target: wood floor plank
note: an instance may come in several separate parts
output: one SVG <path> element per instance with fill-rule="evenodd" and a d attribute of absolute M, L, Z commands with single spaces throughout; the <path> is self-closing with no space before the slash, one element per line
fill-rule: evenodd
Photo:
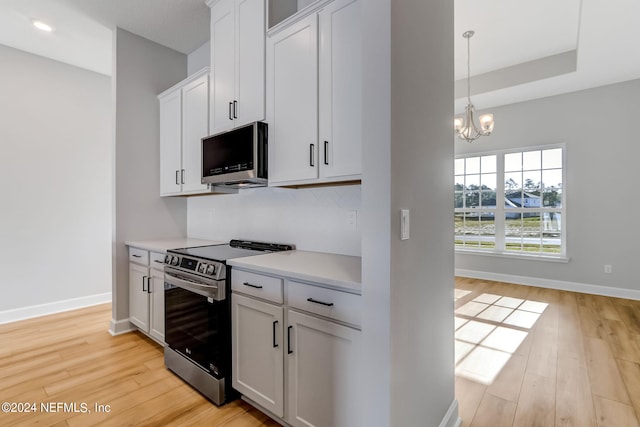
<path fill-rule="evenodd" d="M 596 427 L 594 408 L 587 366 L 577 363 L 573 357 L 561 355 L 558 359 L 558 366 L 556 382 L 556 417 L 555 426 L 558 427 Z"/>
<path fill-rule="evenodd" d="M 640 427 L 640 426 L 632 408 L 628 405 L 597 396 L 595 396 L 594 401 L 597 418 L 597 423 L 598 427 Z"/>
<path fill-rule="evenodd" d="M 484 396 L 486 388 L 485 385 L 460 377 L 456 377 L 455 384 L 456 396 L 464 396 L 464 398 L 459 399 L 459 417 L 462 421 L 461 427 L 470 426 L 478 407 Z"/>
<path fill-rule="evenodd" d="M 555 380 L 547 377 L 534 374 L 526 373 L 524 377 L 522 388 L 515 415 L 514 426 L 547 427 L 553 427 L 555 424 Z"/>
<path fill-rule="evenodd" d="M 513 354 L 507 363 L 491 385 L 488 386 L 486 392 L 496 397 L 509 401 L 517 403 L 520 393 L 522 382 L 526 368 L 527 362 L 527 357 L 517 354 Z"/>
<path fill-rule="evenodd" d="M 509 427 L 513 425 L 516 408 L 516 402 L 505 400 L 487 393 L 486 392 L 478 408 L 471 424 L 471 427 Z"/>
<path fill-rule="evenodd" d="M 640 350 L 633 335 L 629 331 L 625 324 L 621 321 L 606 319 L 604 319 L 603 322 L 607 331 L 606 338 L 610 346 L 612 352 L 615 358 L 640 363 Z"/>
<path fill-rule="evenodd" d="M 624 360 L 617 360 L 618 365 L 632 405 L 635 410 L 636 416 L 640 421 L 640 364 L 631 362 Z"/>
<path fill-rule="evenodd" d="M 607 342 L 605 340 L 589 337 L 585 337 L 585 347 L 587 359 L 587 363 L 591 384 L 593 394 L 608 399 L 617 401 L 626 404 L 630 403 L 626 389 L 615 360 Z"/>

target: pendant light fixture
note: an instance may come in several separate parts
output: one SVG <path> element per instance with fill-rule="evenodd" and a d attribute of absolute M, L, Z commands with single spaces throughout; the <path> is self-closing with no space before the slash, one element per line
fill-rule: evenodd
<path fill-rule="evenodd" d="M 463 33 L 463 37 L 467 39 L 467 104 L 465 108 L 465 113 L 464 117 L 456 117 L 454 121 L 455 130 L 458 137 L 470 143 L 482 136 L 486 136 L 490 135 L 494 127 L 493 114 L 484 114 L 479 117 L 480 128 L 477 127 L 474 120 L 474 107 L 471 102 L 470 93 L 470 38 L 474 35 L 474 31 L 470 30 Z"/>

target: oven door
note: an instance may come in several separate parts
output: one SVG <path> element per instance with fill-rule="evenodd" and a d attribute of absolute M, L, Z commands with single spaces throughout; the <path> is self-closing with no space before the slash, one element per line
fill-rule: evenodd
<path fill-rule="evenodd" d="M 203 278 L 203 283 L 195 283 L 192 277 L 186 277 L 183 273 L 173 274 L 165 270 L 165 341 L 169 347 L 196 364 L 211 375 L 220 379 L 228 375 L 230 360 L 229 350 L 230 346 L 230 311 L 229 302 L 226 298 L 218 302 L 219 290 L 225 288 L 225 281 L 208 281 Z"/>

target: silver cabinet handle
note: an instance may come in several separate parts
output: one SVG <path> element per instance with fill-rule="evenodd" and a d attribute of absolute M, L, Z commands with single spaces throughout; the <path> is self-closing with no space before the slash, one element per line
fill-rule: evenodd
<path fill-rule="evenodd" d="M 229 102 L 229 119 L 232 120 L 233 120 L 232 110 L 233 106 L 233 102 Z"/>
<path fill-rule="evenodd" d="M 143 276 L 142 281 L 142 288 L 143 292 L 148 292 L 148 289 L 145 289 L 145 279 L 149 278 L 147 277 L 149 276 Z"/>
<path fill-rule="evenodd" d="M 151 286 L 151 278 L 149 275 L 147 278 L 147 291 L 150 295 L 152 293 Z"/>
<path fill-rule="evenodd" d="M 329 142 L 328 141 L 324 141 L 324 163 L 325 165 L 329 165 L 328 158 L 328 146 Z"/>
<path fill-rule="evenodd" d="M 176 185 L 180 185 L 179 178 L 179 172 L 181 171 L 177 170 L 176 169 L 175 180 Z"/>
<path fill-rule="evenodd" d="M 238 103 L 237 100 L 234 100 L 233 103 L 233 118 L 236 119 L 237 119 L 237 107 Z"/>
<path fill-rule="evenodd" d="M 185 169 L 182 169 L 181 172 L 181 183 L 184 184 L 185 184 Z"/>

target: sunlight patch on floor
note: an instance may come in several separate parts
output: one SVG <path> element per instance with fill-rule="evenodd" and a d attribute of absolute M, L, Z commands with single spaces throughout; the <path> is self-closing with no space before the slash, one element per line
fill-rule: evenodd
<path fill-rule="evenodd" d="M 548 305 L 542 302 L 509 297 L 493 294 L 482 294 L 455 310 L 455 353 L 456 375 L 487 385 L 491 384 L 499 374 L 511 357 L 528 335 L 528 330 L 533 327 Z M 456 290 L 456 300 L 468 295 L 470 291 Z"/>

